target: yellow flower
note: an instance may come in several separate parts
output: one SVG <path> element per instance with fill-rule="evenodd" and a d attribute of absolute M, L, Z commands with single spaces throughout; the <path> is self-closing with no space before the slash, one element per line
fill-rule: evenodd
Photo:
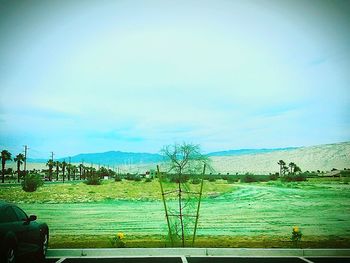
<path fill-rule="evenodd" d="M 298 226 L 294 226 L 293 228 L 293 232 L 297 232 L 295 233 L 299 232 L 299 227 Z"/>
<path fill-rule="evenodd" d="M 117 236 L 120 240 L 124 238 L 124 233 L 120 232 L 116 234 L 118 235 Z"/>

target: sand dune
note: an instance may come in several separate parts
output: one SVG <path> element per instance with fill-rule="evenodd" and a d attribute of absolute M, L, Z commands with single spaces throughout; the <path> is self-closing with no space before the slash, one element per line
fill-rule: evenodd
<path fill-rule="evenodd" d="M 346 142 L 344 143 L 331 144 L 300 148 L 289 150 L 284 150 L 268 153 L 234 156 L 212 157 L 212 166 L 217 172 L 226 173 L 226 172 L 233 173 L 241 173 L 248 172 L 264 174 L 265 173 L 271 173 L 279 171 L 278 161 L 282 159 L 287 163 L 294 162 L 304 171 L 329 171 L 334 168 L 339 169 L 350 168 L 350 142 Z"/>

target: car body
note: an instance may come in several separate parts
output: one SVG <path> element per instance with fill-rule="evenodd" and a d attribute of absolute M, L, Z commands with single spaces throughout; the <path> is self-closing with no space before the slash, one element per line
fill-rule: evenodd
<path fill-rule="evenodd" d="M 9 263 L 21 261 L 21 259 L 33 257 L 36 263 L 44 260 L 48 246 L 49 234 L 49 229 L 47 225 L 48 224 L 36 222 L 36 216 L 32 215 L 28 217 L 26 213 L 20 208 L 17 205 L 2 201 L 0 201 L 0 263 L 4 262 Z"/>

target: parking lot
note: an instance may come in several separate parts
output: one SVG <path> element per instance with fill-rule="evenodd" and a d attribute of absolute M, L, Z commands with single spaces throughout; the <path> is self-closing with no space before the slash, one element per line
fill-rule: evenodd
<path fill-rule="evenodd" d="M 281 262 L 290 263 L 306 263 L 304 262 L 313 263 L 350 263 L 350 257 L 306 257 L 308 258 L 300 257 L 133 257 L 118 257 L 114 258 L 53 258 L 45 260 L 48 263 L 123 263 L 182 263 L 277 263 Z"/>
<path fill-rule="evenodd" d="M 118 249 L 49 249 L 47 255 L 46 263 L 118 263 L 122 262 L 129 263 L 206 263 L 276 263 L 280 262 L 291 263 L 329 263 L 350 263 L 350 249 L 274 249 L 230 248 L 122 248 Z"/>

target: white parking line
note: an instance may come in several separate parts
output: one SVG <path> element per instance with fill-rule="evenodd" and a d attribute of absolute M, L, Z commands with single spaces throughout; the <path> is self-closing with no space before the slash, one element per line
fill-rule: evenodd
<path fill-rule="evenodd" d="M 62 258 L 60 259 L 54 263 L 61 263 L 67 258 Z"/>
<path fill-rule="evenodd" d="M 181 256 L 182 263 L 188 263 L 187 258 L 185 256 Z"/>
<path fill-rule="evenodd" d="M 314 262 L 303 257 L 298 257 L 308 263 L 314 263 Z"/>

